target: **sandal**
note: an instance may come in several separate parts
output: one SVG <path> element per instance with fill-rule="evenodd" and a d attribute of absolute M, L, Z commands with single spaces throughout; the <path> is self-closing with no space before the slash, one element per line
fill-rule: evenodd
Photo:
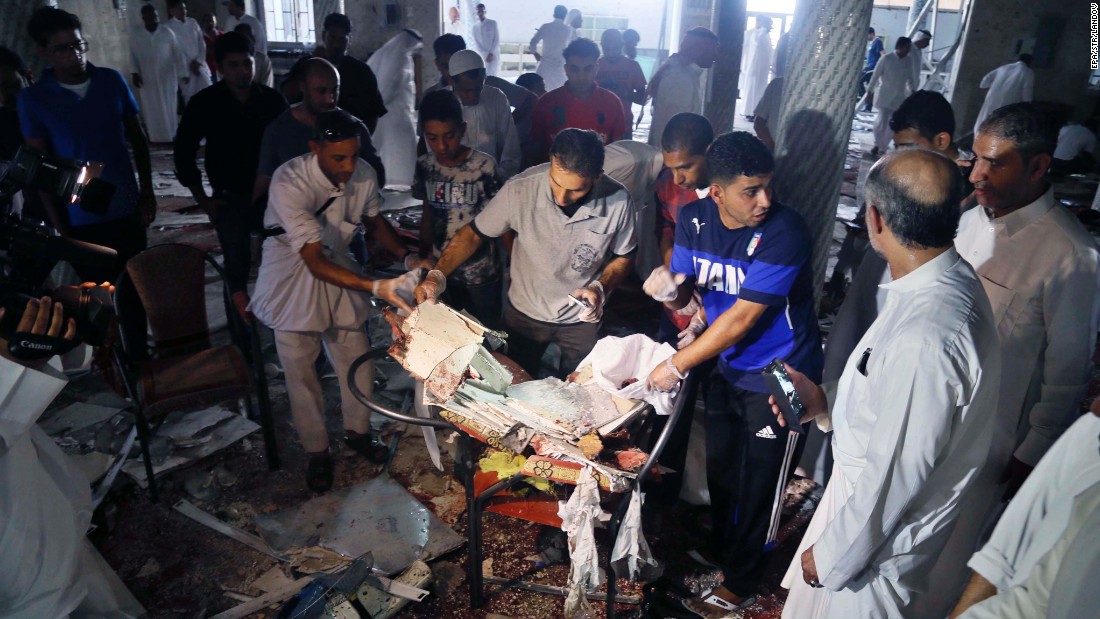
<path fill-rule="evenodd" d="M 376 434 L 360 434 L 351 430 L 346 430 L 344 440 L 346 445 L 350 448 L 366 458 L 370 462 L 376 464 L 384 464 L 388 458 L 389 454 L 389 448 Z"/>
<path fill-rule="evenodd" d="M 742 617 L 740 612 L 752 606 L 756 601 L 756 596 L 749 596 L 736 605 L 715 594 L 713 589 L 709 589 L 702 592 L 699 597 L 681 600 L 684 608 L 700 617 L 707 619 L 738 619 Z M 702 610 L 695 607 L 696 604 L 703 604 L 712 608 Z M 711 611 L 715 613 L 725 611 L 723 615 L 709 614 L 705 611 Z"/>

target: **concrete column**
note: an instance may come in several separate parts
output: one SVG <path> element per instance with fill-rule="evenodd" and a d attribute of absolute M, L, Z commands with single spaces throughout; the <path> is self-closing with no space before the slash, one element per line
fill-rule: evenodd
<path fill-rule="evenodd" d="M 778 125 L 777 146 L 777 165 L 773 183 L 776 198 L 803 214 L 813 236 L 815 290 L 819 292 L 823 283 L 857 96 L 857 86 L 864 60 L 864 42 L 871 18 L 872 0 L 802 0 L 797 8 L 790 39 L 791 48 Z"/>
<path fill-rule="evenodd" d="M 720 0 L 717 7 L 717 33 L 721 42 L 719 53 L 712 71 L 713 75 L 708 99 L 705 104 L 705 114 L 711 122 L 717 135 L 732 130 L 736 111 L 741 62 L 747 18 L 746 0 Z"/>
<path fill-rule="evenodd" d="M 924 10 L 926 5 L 930 2 L 935 2 L 938 0 L 913 0 L 909 11 L 906 32 L 906 36 L 911 32 L 922 28 L 925 21 L 926 12 Z"/>

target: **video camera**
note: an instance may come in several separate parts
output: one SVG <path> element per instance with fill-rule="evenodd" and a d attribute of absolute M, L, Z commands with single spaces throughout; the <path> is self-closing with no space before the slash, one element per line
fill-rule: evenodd
<path fill-rule="evenodd" d="M 10 351 L 15 357 L 25 359 L 45 358 L 68 351 L 82 340 L 94 346 L 103 344 L 114 315 L 111 298 L 103 290 L 70 286 L 47 289 L 42 286 L 57 262 L 66 261 L 78 270 L 82 267 L 109 269 L 115 264 L 117 253 L 110 248 L 56 236 L 52 228 L 31 222 L 12 212 L 13 198 L 20 191 L 32 192 L 41 190 L 73 203 L 79 199 L 86 210 L 104 212 L 114 193 L 114 186 L 95 177 L 101 166 L 57 157 L 23 146 L 0 176 L 0 304 L 5 309 L 5 316 L 0 322 L 0 336 L 8 340 Z M 14 336 L 28 300 L 48 296 L 63 306 L 65 316 L 76 318 L 77 339 L 71 342 L 23 333 Z"/>

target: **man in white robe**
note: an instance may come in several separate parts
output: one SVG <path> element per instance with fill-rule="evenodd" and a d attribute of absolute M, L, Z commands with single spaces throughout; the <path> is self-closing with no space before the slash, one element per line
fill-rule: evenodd
<path fill-rule="evenodd" d="M 652 119 L 648 143 L 659 147 L 665 126 L 672 117 L 683 112 L 702 114 L 705 84 L 702 79 L 703 72 L 713 66 L 718 53 L 719 39 L 711 30 L 701 27 L 688 30 L 681 42 L 679 51 L 669 57 L 649 82 L 648 91 L 652 101 Z"/>
<path fill-rule="evenodd" d="M 538 62 L 536 72 L 543 78 L 547 92 L 563 86 L 566 80 L 565 69 L 564 50 L 571 40 L 573 29 L 564 22 L 567 12 L 566 6 L 558 5 L 554 7 L 553 20 L 540 26 L 530 42 L 528 48 Z M 537 52 L 537 45 L 542 41 L 542 53 Z"/>
<path fill-rule="evenodd" d="M 481 56 L 473 50 L 460 50 L 452 55 L 448 64 L 448 82 L 462 104 L 463 117 L 467 125 L 462 144 L 491 155 L 498 163 L 498 172 L 505 181 L 521 171 L 522 156 L 518 135 L 507 96 L 497 88 L 485 85 L 486 75 Z"/>
<path fill-rule="evenodd" d="M 988 115 L 995 110 L 1007 105 L 1018 102 L 1029 102 L 1033 100 L 1035 76 L 1034 72 L 1030 67 L 1033 57 L 1029 54 L 1021 54 L 1016 62 L 1001 66 L 985 75 L 979 85 L 980 89 L 988 89 L 985 99 L 977 117 L 974 127 L 974 135 L 977 135 L 982 124 Z"/>
<path fill-rule="evenodd" d="M 486 18 L 486 8 L 484 4 L 480 3 L 476 5 L 477 19 L 472 28 L 474 48 L 484 59 L 486 73 L 490 76 L 497 76 L 500 70 L 500 41 L 497 21 Z"/>
<path fill-rule="evenodd" d="M 873 158 L 887 150 L 892 136 L 889 126 L 890 119 L 894 112 L 915 88 L 912 68 L 907 58 L 912 46 L 910 40 L 905 37 L 899 37 L 896 43 L 894 52 L 882 56 L 877 64 L 867 85 L 868 95 L 873 97 L 876 116 L 873 127 L 874 145 L 871 154 Z"/>
<path fill-rule="evenodd" d="M 974 573 L 951 617 L 963 619 L 1029 619 L 1035 617 L 1081 618 L 1095 615 L 1100 593 L 1095 585 L 1097 562 L 1100 558 L 1097 531 L 1100 514 L 1100 399 L 1093 401 L 1092 413 L 1082 416 L 1055 444 L 1049 455 L 1043 458 L 1003 514 L 989 540 L 969 561 Z"/>
<path fill-rule="evenodd" d="M 773 51 L 770 35 L 772 24 L 771 18 L 766 16 L 757 16 L 757 27 L 746 33 L 743 48 L 740 85 L 741 97 L 743 105 L 741 114 L 752 119 L 755 110 L 768 84 L 772 61 Z"/>
<path fill-rule="evenodd" d="M 782 584 L 791 589 L 782 615 L 787 618 L 924 617 L 912 609 L 926 592 L 930 569 L 951 536 L 962 507 L 982 490 L 977 482 L 988 457 L 1000 375 L 1000 350 L 992 311 L 976 272 L 953 248 L 962 182 L 955 164 L 941 155 L 923 149 L 891 153 L 872 169 L 866 184 L 868 230 L 873 248 L 887 260 L 894 281 L 883 285 L 888 294 L 884 309 L 850 356 L 833 399 L 798 372 L 791 372 L 805 408 L 804 420 L 817 418 L 819 427 L 831 428 L 835 462 L 829 484 Z"/>
<path fill-rule="evenodd" d="M 0 337 L 0 557 L 0 615 L 7 617 L 143 617 L 144 611 L 85 536 L 92 517 L 92 498 L 86 477 L 37 424 L 38 419 L 67 383 L 59 357 L 31 362 L 18 360 L 8 355 L 8 342 Z M 29 302 L 17 331 L 71 340 L 75 333 L 75 323 L 51 309 L 50 299 Z M 36 321 L 40 312 L 51 320 Z"/>
<path fill-rule="evenodd" d="M 132 78 L 140 100 L 141 114 L 145 122 L 150 142 L 159 143 L 173 142 L 178 123 L 177 91 L 181 77 L 187 73 L 184 58 L 174 33 L 168 27 L 160 27 L 157 11 L 151 3 L 141 8 L 144 25 L 133 32 L 131 38 L 131 53 L 134 72 Z"/>
<path fill-rule="evenodd" d="M 206 45 L 201 27 L 195 19 L 188 16 L 186 2 L 182 0 L 168 0 L 169 19 L 162 24 L 174 33 L 186 66 L 186 72 L 181 75 L 180 84 L 180 91 L 186 104 L 193 95 L 212 84 L 210 69 L 206 62 Z"/>
<path fill-rule="evenodd" d="M 224 29 L 228 32 L 234 29 L 237 25 L 242 23 L 249 24 L 252 28 L 253 35 L 255 39 L 255 52 L 267 53 L 267 34 L 263 24 L 254 16 L 250 15 L 245 11 L 244 0 L 227 0 L 222 3 L 227 9 L 230 15 L 226 22 Z"/>

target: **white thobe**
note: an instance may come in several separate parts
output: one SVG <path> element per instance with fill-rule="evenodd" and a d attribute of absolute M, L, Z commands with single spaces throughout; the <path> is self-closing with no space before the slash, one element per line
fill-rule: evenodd
<path fill-rule="evenodd" d="M 841 378 L 830 418 L 835 461 L 832 477 L 782 584 L 791 589 L 782 616 L 791 618 L 914 617 L 911 607 L 926 589 L 927 572 L 951 534 L 961 507 L 977 489 L 974 484 L 987 459 L 1000 370 L 1000 352 L 992 313 L 975 271 L 952 248 L 905 276 L 884 286 L 889 292 L 882 312 L 854 350 Z M 810 588 L 803 580 L 800 557 L 812 545 L 821 588 Z"/>
<path fill-rule="evenodd" d="M 35 423 L 67 381 L 56 358 L 39 370 L 32 370 L 0 356 L 0 558 L 0 616 L 35 618 L 77 616 L 137 617 L 145 613 L 84 536 L 92 517 L 91 493 L 86 477 Z"/>
<path fill-rule="evenodd" d="M 415 93 L 413 56 L 422 48 L 422 41 L 406 30 L 402 30 L 392 37 L 368 59 L 367 64 L 375 75 L 388 112 L 379 119 L 372 139 L 383 162 L 388 185 L 412 186 L 416 160 L 417 126 L 414 108 Z"/>
<path fill-rule="evenodd" d="M 701 80 L 704 69 L 676 54 L 669 57 L 650 83 L 650 92 L 653 100 L 652 107 L 652 118 L 648 143 L 654 146 L 660 147 L 661 137 L 665 127 L 672 116 L 682 112 L 703 113 L 703 84 Z"/>
<path fill-rule="evenodd" d="M 1033 467 L 1064 430 L 1073 422 L 1092 376 L 1092 359 L 1100 317 L 1100 262 L 1095 241 L 1072 214 L 1054 201 L 1052 188 L 1035 202 L 992 221 L 983 207 L 971 209 L 962 215 L 955 244 L 961 255 L 977 269 L 993 308 L 1004 357 L 994 458 L 1004 467 L 1010 454 Z"/>
<path fill-rule="evenodd" d="M 654 230 L 656 224 L 655 183 L 663 167 L 663 156 L 659 149 L 642 142 L 630 140 L 621 140 L 605 146 L 604 174 L 624 186 L 630 195 L 635 211 L 635 229 L 641 231 Z M 656 236 L 652 234 L 638 234 L 638 251 L 635 258 L 635 270 L 643 280 L 662 262 Z"/>
<path fill-rule="evenodd" d="M 195 19 L 189 17 L 183 23 L 173 17 L 161 23 L 174 33 L 184 60 L 184 71 L 181 75 L 180 90 L 186 105 L 194 94 L 211 85 L 212 81 L 209 67 L 206 62 L 206 46 L 201 27 Z M 192 62 L 196 62 L 200 65 L 198 75 L 190 70 Z"/>
<path fill-rule="evenodd" d="M 921 73 L 923 66 L 922 50 L 914 45 L 912 45 L 906 57 L 910 62 L 911 69 L 913 74 L 912 81 L 912 89 L 914 92 L 920 88 L 921 80 Z"/>
<path fill-rule="evenodd" d="M 999 108 L 1017 102 L 1030 102 L 1033 98 L 1035 75 L 1033 70 L 1020 60 L 1000 67 L 985 75 L 978 87 L 988 90 L 974 126 L 974 135 L 977 135 L 981 125 L 989 114 Z"/>
<path fill-rule="evenodd" d="M 866 88 L 874 92 L 874 105 L 877 115 L 873 127 L 875 146 L 881 151 L 885 151 L 889 146 L 892 136 L 889 126 L 889 120 L 893 113 L 915 88 L 913 78 L 913 72 L 908 57 L 902 58 L 895 51 L 881 57 Z"/>
<path fill-rule="evenodd" d="M 1095 149 L 1097 140 L 1096 135 L 1082 125 L 1074 123 L 1063 126 L 1060 130 L 1056 148 L 1053 157 L 1065 161 L 1072 161 L 1079 155 L 1083 153 L 1090 153 Z"/>
<path fill-rule="evenodd" d="M 528 45 L 531 52 L 536 52 L 538 43 L 542 42 L 541 58 L 535 71 L 543 78 L 547 92 L 560 87 L 565 84 L 564 59 L 562 53 L 570 41 L 573 30 L 570 26 L 566 25 L 562 19 L 556 19 L 540 26 Z"/>
<path fill-rule="evenodd" d="M 1095 613 L 1095 604 L 1086 613 L 1050 612 L 1056 607 L 1064 608 L 1089 595 L 1096 596 L 1095 571 L 1087 567 L 1100 557 L 1096 543 L 1100 500 L 1100 417 L 1090 413 L 1083 416 L 1056 442 L 1051 457 L 1043 458 L 1005 510 L 987 543 L 970 559 L 969 566 L 998 589 L 996 595 L 968 609 L 959 619 L 1026 619 L 1051 616 L 1080 618 Z"/>
<path fill-rule="evenodd" d="M 359 159 L 351 180 L 335 188 L 321 170 L 316 156 L 311 153 L 290 160 L 279 167 L 273 174 L 263 226 L 267 229 L 282 227 L 287 233 L 267 238 L 263 244 L 262 260 L 249 309 L 261 322 L 276 331 L 309 332 L 320 333 L 331 329 L 360 330 L 368 317 L 370 295 L 323 282 L 312 274 L 299 253 L 307 243 L 321 243 L 327 260 L 354 272 L 360 271 L 347 249 L 365 215 L 372 218 L 379 213 L 380 200 L 376 174 L 371 166 Z M 319 217 L 315 215 L 331 196 L 337 199 Z"/>
<path fill-rule="evenodd" d="M 265 53 L 257 52 L 254 57 L 254 71 L 253 82 L 270 87 L 274 87 L 274 74 L 272 64 L 270 59 Z"/>
<path fill-rule="evenodd" d="M 478 104 L 474 106 L 463 106 L 463 119 L 468 124 L 462 143 L 490 155 L 497 161 L 500 174 L 506 180 L 520 171 L 521 163 L 521 153 L 518 134 L 512 116 L 507 96 L 500 90 L 491 86 L 485 86 Z"/>
<path fill-rule="evenodd" d="M 142 116 L 145 122 L 149 140 L 160 143 L 173 141 L 178 124 L 177 90 L 181 76 L 187 71 L 183 55 L 175 35 L 169 28 L 158 26 L 153 33 L 142 27 L 133 32 L 131 38 L 131 55 L 134 71 L 142 77 L 143 85 L 138 91 Z"/>
<path fill-rule="evenodd" d="M 498 26 L 496 21 L 491 19 L 477 20 L 472 26 L 473 47 L 485 61 L 487 75 L 493 76 L 498 75 L 500 68 L 500 44 Z M 492 60 L 488 59 L 491 54 Z"/>
<path fill-rule="evenodd" d="M 255 41 L 254 45 L 255 51 L 266 53 L 267 49 L 267 34 L 264 26 L 255 16 L 245 13 L 239 19 L 232 16 L 228 17 L 223 31 L 230 32 L 239 24 L 244 23 L 250 25 L 252 29 L 252 33 Z"/>
<path fill-rule="evenodd" d="M 741 94 L 743 115 L 752 115 L 762 96 L 767 86 L 773 53 L 770 36 L 768 30 L 760 26 L 746 33 L 743 48 L 740 88 Z"/>

